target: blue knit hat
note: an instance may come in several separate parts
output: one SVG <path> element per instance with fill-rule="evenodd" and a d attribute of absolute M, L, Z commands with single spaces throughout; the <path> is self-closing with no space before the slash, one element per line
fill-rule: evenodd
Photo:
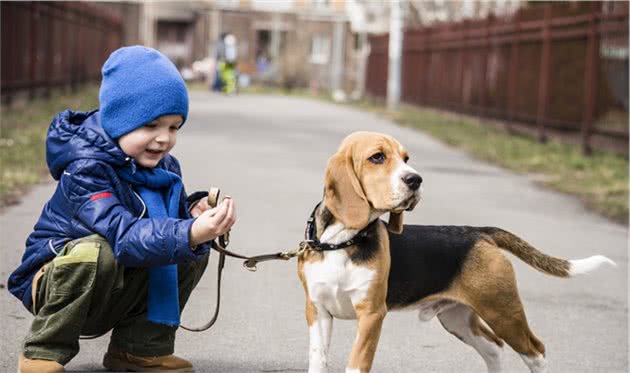
<path fill-rule="evenodd" d="M 181 115 L 185 122 L 188 111 L 188 96 L 185 84 L 175 65 L 165 56 L 157 50 L 141 46 L 122 47 L 112 53 L 102 67 L 102 81 L 99 93 L 101 124 L 105 131 L 111 138 L 116 139 L 142 126 L 163 115 L 174 114 Z"/>

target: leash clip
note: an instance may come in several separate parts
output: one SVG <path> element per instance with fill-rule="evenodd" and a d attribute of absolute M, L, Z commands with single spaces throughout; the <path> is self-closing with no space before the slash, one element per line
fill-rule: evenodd
<path fill-rule="evenodd" d="M 312 240 L 307 240 L 300 242 L 300 243 L 296 252 L 294 256 L 302 256 L 303 253 L 307 250 L 312 248 L 312 246 L 311 244 L 315 242 Z"/>
<path fill-rule="evenodd" d="M 311 240 L 306 240 L 308 241 L 301 241 L 297 249 L 291 251 L 283 252 L 279 253 L 278 255 L 281 259 L 288 260 L 289 260 L 294 257 L 298 257 L 302 255 L 306 250 L 310 248 L 310 242 L 306 242 Z"/>
<path fill-rule="evenodd" d="M 257 261 L 254 259 L 248 259 L 243 262 L 243 266 L 249 271 L 252 272 L 256 272 L 257 270 Z"/>

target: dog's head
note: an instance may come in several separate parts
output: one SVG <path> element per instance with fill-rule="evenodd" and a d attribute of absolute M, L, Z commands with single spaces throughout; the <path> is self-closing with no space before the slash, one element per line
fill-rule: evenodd
<path fill-rule="evenodd" d="M 335 218 L 343 223 L 346 228 L 361 229 L 367 225 L 372 217 L 389 212 L 390 216 L 388 227 L 390 231 L 397 233 L 402 232 L 402 211 L 411 211 L 420 200 L 420 186 L 422 179 L 418 173 L 407 164 L 409 157 L 403 146 L 396 139 L 383 134 L 371 132 L 355 132 L 344 139 L 338 150 L 329 160 L 326 172 L 324 202 Z"/>

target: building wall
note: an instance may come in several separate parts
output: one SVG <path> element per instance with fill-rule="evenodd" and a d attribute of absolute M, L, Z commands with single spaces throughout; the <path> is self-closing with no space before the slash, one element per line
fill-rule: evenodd
<path fill-rule="evenodd" d="M 335 26 L 337 22 L 342 22 L 341 51 L 341 79 L 340 88 L 351 91 L 356 75 L 354 71 L 356 65 L 352 48 L 354 39 L 349 23 L 342 18 L 329 15 L 314 15 L 308 12 L 281 12 L 229 9 L 223 9 L 219 11 L 220 32 L 232 32 L 238 40 L 239 66 L 240 71 L 253 75 L 256 79 L 256 58 L 264 50 L 276 70 L 272 80 L 281 84 L 287 83 L 292 86 L 309 86 L 320 89 L 330 89 L 333 83 L 335 42 Z M 279 36 L 277 51 L 270 45 L 266 49 L 261 43 L 261 34 L 273 34 L 275 29 Z M 312 53 L 324 49 L 325 57 Z M 298 3 L 299 6 L 309 6 L 313 4 L 309 3 Z"/>
<path fill-rule="evenodd" d="M 94 3 L 93 5 L 107 9 L 111 9 L 121 16 L 123 25 L 123 34 L 122 45 L 131 45 L 144 44 L 144 36 L 142 27 L 144 12 L 144 5 L 139 2 L 104 2 Z"/>

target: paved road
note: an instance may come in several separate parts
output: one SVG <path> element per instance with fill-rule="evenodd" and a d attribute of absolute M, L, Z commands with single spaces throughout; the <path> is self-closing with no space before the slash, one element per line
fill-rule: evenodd
<path fill-rule="evenodd" d="M 626 372 L 628 368 L 628 342 L 627 227 L 615 224 L 585 210 L 577 200 L 541 188 L 527 178 L 472 159 L 416 131 L 401 128 L 388 121 L 349 108 L 296 98 L 255 96 L 223 97 L 194 91 L 191 96 L 191 113 L 174 153 L 180 158 L 189 192 L 216 184 L 235 197 L 239 216 L 231 248 L 253 254 L 293 247 L 301 238 L 306 217 L 321 196 L 325 162 L 345 136 L 356 129 L 385 132 L 398 138 L 410 151 L 412 164 L 424 177 L 425 199 L 407 218 L 407 222 L 429 224 L 498 225 L 517 233 L 548 253 L 573 259 L 598 253 L 605 254 L 620 264 L 616 270 L 607 268 L 586 277 L 564 280 L 544 276 L 514 259 L 521 293 L 532 329 L 545 342 L 552 372 Z M 281 372 L 306 371 L 308 336 L 303 314 L 304 295 L 296 274 L 296 263 L 273 262 L 262 264 L 256 274 L 244 271 L 238 261 L 229 261 L 225 270 L 222 312 L 216 327 L 199 335 L 180 330 L 175 352 L 192 360 L 199 372 Z M 388 314 L 372 371 L 379 372 L 483 372 L 485 365 L 475 352 L 444 331 L 436 320 L 421 324 L 413 311 Z M 24 241 L 54 185 L 50 183 L 33 188 L 21 205 L 9 209 L 0 219 L 2 259 L 0 265 L 2 284 L 21 258 Z M 0 298 L 2 309 L 2 336 L 0 356 L 2 371 L 13 371 L 21 342 L 32 318 L 5 289 Z M 199 325 L 207 319 L 214 300 L 214 261 L 182 316 L 186 323 Z M 354 337 L 354 322 L 336 321 L 333 334 L 331 372 L 342 371 Z M 66 367 L 72 371 L 101 371 L 100 360 L 107 345 L 107 337 L 81 342 L 81 353 Z M 508 372 L 527 372 L 516 353 L 506 348 L 505 363 Z"/>

